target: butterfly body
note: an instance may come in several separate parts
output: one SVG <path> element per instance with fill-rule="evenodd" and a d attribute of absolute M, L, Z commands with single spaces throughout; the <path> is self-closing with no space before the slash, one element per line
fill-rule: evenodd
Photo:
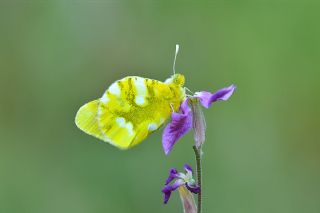
<path fill-rule="evenodd" d="M 184 81 L 184 75 L 176 74 L 164 82 L 135 76 L 126 77 L 113 83 L 106 91 L 101 98 L 90 102 L 81 107 L 77 113 L 75 121 L 78 127 L 85 132 L 113 145 L 121 149 L 128 149 L 138 144 L 150 134 L 162 126 L 168 119 L 173 111 L 178 111 L 180 104 L 185 98 L 185 92 L 183 87 Z"/>

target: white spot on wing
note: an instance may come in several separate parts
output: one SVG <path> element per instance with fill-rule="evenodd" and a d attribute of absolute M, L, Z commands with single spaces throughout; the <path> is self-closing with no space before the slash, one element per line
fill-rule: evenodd
<path fill-rule="evenodd" d="M 112 94 L 119 96 L 120 96 L 121 92 L 119 86 L 117 82 L 113 83 L 109 88 L 108 91 Z"/>
<path fill-rule="evenodd" d="M 120 127 L 125 128 L 127 129 L 130 135 L 134 134 L 133 133 L 133 126 L 131 122 L 126 122 L 126 120 L 122 117 L 117 117 L 116 120 L 117 123 Z"/>
<path fill-rule="evenodd" d="M 151 131 L 152 131 L 156 130 L 158 126 L 157 125 L 156 123 L 150 123 L 148 126 L 148 130 Z"/>
<path fill-rule="evenodd" d="M 109 98 L 107 94 L 108 93 L 103 93 L 105 94 L 101 97 L 100 101 L 101 99 L 101 103 L 102 102 L 105 104 L 109 102 Z"/>
<path fill-rule="evenodd" d="M 111 144 L 115 145 L 117 144 L 113 141 L 111 141 L 113 140 L 104 134 L 103 135 L 103 140 L 110 143 Z"/>
<path fill-rule="evenodd" d="M 137 76 L 134 80 L 134 83 L 136 91 L 136 95 L 135 102 L 139 105 L 143 105 L 145 102 L 145 98 L 147 94 L 147 88 L 145 84 L 144 78 L 138 77 Z"/>
<path fill-rule="evenodd" d="M 145 99 L 144 96 L 136 96 L 135 100 L 136 104 L 141 105 L 143 105 L 145 103 Z"/>
<path fill-rule="evenodd" d="M 138 77 L 134 79 L 136 80 L 134 81 L 135 83 L 136 90 L 138 95 L 146 95 L 147 93 L 147 89 L 145 83 L 144 78 Z"/>
<path fill-rule="evenodd" d="M 97 113 L 97 117 L 96 118 L 100 119 L 101 116 L 103 112 L 102 113 L 102 109 L 99 105 Z"/>
<path fill-rule="evenodd" d="M 125 119 L 121 117 L 117 117 L 116 120 L 116 122 L 120 125 L 118 126 L 124 127 L 125 125 Z"/>
<path fill-rule="evenodd" d="M 126 127 L 129 132 L 130 135 L 133 135 L 133 126 L 131 122 L 127 122 Z"/>

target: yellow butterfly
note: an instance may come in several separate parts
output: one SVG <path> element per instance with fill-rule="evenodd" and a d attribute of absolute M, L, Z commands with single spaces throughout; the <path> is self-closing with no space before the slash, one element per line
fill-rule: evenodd
<path fill-rule="evenodd" d="M 126 77 L 113 83 L 106 91 L 101 98 L 92 101 L 82 106 L 77 113 L 75 120 L 76 125 L 83 131 L 88 134 L 96 137 L 121 149 L 128 149 L 138 144 L 150 134 L 163 125 L 168 119 L 173 111 L 178 111 L 180 104 L 186 98 L 185 90 L 183 87 L 185 80 L 184 76 L 180 74 L 175 74 L 164 82 L 135 76 Z"/>

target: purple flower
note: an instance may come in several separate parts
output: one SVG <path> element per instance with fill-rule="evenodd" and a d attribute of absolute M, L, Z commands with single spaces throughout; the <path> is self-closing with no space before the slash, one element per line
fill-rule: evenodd
<path fill-rule="evenodd" d="M 184 186 L 191 192 L 196 194 L 200 192 L 200 187 L 198 186 L 193 178 L 192 173 L 192 168 L 187 163 L 184 167 L 186 173 L 178 173 L 178 171 L 174 168 L 170 169 L 168 178 L 165 182 L 165 186 L 162 190 L 163 195 L 164 193 L 164 203 L 166 204 L 168 201 L 170 197 L 172 192 L 179 188 L 179 187 Z M 170 184 L 173 180 L 174 182 L 174 183 L 170 185 Z"/>
<path fill-rule="evenodd" d="M 163 147 L 165 154 L 169 154 L 172 149 L 174 144 L 193 127 L 195 134 L 194 133 L 195 144 L 198 149 L 204 143 L 205 137 L 205 132 L 206 126 L 205 121 L 200 105 L 200 103 L 203 107 L 208 108 L 215 102 L 221 100 L 225 101 L 228 100 L 235 90 L 237 88 L 233 85 L 230 86 L 225 88 L 223 88 L 213 93 L 205 91 L 197 92 L 192 96 L 188 97 L 180 106 L 179 112 L 173 112 L 171 116 L 173 120 L 169 123 L 168 123 L 164 130 L 162 140 Z M 189 106 L 190 103 L 191 109 Z"/>

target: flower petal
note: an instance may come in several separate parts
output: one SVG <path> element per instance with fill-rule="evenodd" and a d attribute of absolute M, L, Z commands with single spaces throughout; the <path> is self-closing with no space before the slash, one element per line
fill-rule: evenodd
<path fill-rule="evenodd" d="M 189 164 L 185 164 L 184 167 L 185 171 L 187 172 L 191 172 L 192 174 L 193 170 L 192 168 Z"/>
<path fill-rule="evenodd" d="M 178 172 L 175 168 L 171 168 L 169 172 L 169 175 L 166 181 L 165 180 L 165 185 L 168 185 L 171 181 L 177 177 L 176 174 L 177 176 Z"/>
<path fill-rule="evenodd" d="M 164 204 L 168 204 L 167 203 L 171 195 L 171 191 L 172 193 L 170 186 L 167 186 L 162 189 L 162 193 L 164 194 L 163 196 L 164 198 L 163 197 L 164 200 Z"/>
<path fill-rule="evenodd" d="M 175 181 L 174 184 L 170 185 L 166 185 L 162 190 L 163 195 L 164 193 L 164 203 L 165 205 L 168 201 L 171 195 L 172 191 L 176 190 L 179 186 L 183 185 L 186 183 L 183 180 L 179 179 Z"/>
<path fill-rule="evenodd" d="M 235 90 L 236 88 L 236 86 L 232 85 L 231 86 L 224 88 L 223 88 L 219 90 L 214 93 L 207 92 L 205 91 L 197 92 L 195 93 L 195 97 L 198 97 L 200 100 L 200 102 L 205 108 L 209 108 L 213 102 L 220 100 L 226 101 L 227 100 L 228 100 Z"/>
<path fill-rule="evenodd" d="M 187 189 L 193 193 L 197 194 L 198 193 L 200 192 L 200 187 L 196 185 L 192 185 L 188 183 L 184 184 L 186 185 Z"/>
<path fill-rule="evenodd" d="M 172 117 L 172 121 L 165 127 L 163 134 L 162 141 L 163 147 L 165 154 L 169 154 L 172 149 L 174 144 L 185 134 L 192 128 L 192 117 L 191 110 L 188 105 L 188 99 L 187 99 L 181 104 L 180 108 L 180 112 L 179 113 L 173 112 L 171 116 Z"/>
<path fill-rule="evenodd" d="M 188 97 L 185 101 L 184 100 L 180 106 L 180 107 L 179 111 L 183 114 L 187 114 L 191 112 L 191 110 L 189 106 L 189 98 Z"/>

